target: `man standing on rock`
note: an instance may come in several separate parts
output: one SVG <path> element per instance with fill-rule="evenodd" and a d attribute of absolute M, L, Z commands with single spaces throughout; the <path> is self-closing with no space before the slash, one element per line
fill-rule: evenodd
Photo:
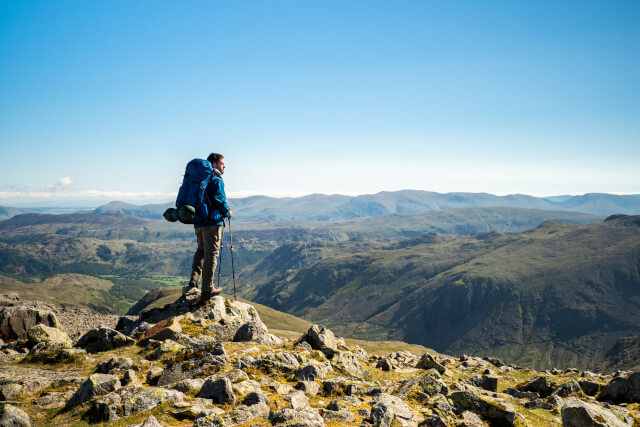
<path fill-rule="evenodd" d="M 192 266 L 192 272 L 187 291 L 198 286 L 201 277 L 202 283 L 200 304 L 204 305 L 212 297 L 221 293 L 223 288 L 214 286 L 214 274 L 220 249 L 224 219 L 232 217 L 232 212 L 227 204 L 222 175 L 225 169 L 224 156 L 218 153 L 211 153 L 207 158 L 214 170 L 205 191 L 205 201 L 209 210 L 209 218 L 203 222 L 194 225 L 197 242 L 197 249 L 194 255 Z"/>

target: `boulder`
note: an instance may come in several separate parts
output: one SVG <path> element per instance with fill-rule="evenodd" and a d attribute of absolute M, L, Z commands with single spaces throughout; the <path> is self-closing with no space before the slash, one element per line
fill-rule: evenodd
<path fill-rule="evenodd" d="M 265 325 L 261 322 L 250 321 L 240 326 L 233 337 L 233 342 L 241 342 L 252 341 L 266 345 L 281 345 L 283 344 L 282 340 L 268 332 Z"/>
<path fill-rule="evenodd" d="M 403 399 L 408 399 L 410 395 L 422 403 L 427 402 L 431 396 L 438 394 L 444 395 L 448 395 L 448 388 L 440 379 L 440 374 L 434 369 L 431 370 L 408 379 L 401 382 L 397 385 L 392 394 Z"/>
<path fill-rule="evenodd" d="M 200 308 L 194 312 L 186 315 L 190 320 L 207 324 L 207 330 L 214 335 L 217 340 L 224 341 L 233 341 L 241 328 L 247 324 L 238 336 L 238 339 L 250 337 L 259 342 L 270 343 L 281 342 L 275 337 L 269 336 L 268 329 L 259 317 L 258 313 L 252 305 L 238 301 L 227 300 L 222 296 L 215 296 L 209 300 L 208 304 Z"/>
<path fill-rule="evenodd" d="M 320 384 L 314 381 L 300 381 L 296 384 L 295 388 L 304 392 L 310 395 L 317 395 L 320 390 L 321 386 Z"/>
<path fill-rule="evenodd" d="M 331 365 L 336 369 L 350 376 L 358 378 L 369 378 L 369 373 L 362 365 L 354 354 L 348 351 L 335 351 L 330 361 Z"/>
<path fill-rule="evenodd" d="M 594 396 L 599 392 L 601 388 L 600 384 L 594 381 L 588 380 L 579 380 L 578 383 L 584 394 L 588 396 Z"/>
<path fill-rule="evenodd" d="M 526 392 L 531 392 L 536 393 L 543 398 L 551 395 L 558 385 L 554 380 L 546 376 L 539 376 L 532 379 L 526 383 L 522 385 L 517 387 L 518 390 Z"/>
<path fill-rule="evenodd" d="M 419 369 L 435 369 L 441 374 L 445 373 L 446 369 L 443 365 L 439 363 L 429 354 L 425 353 L 416 364 L 415 367 Z"/>
<path fill-rule="evenodd" d="M 300 366 L 301 361 L 306 362 L 306 361 L 302 356 L 283 351 L 270 351 L 261 355 L 256 359 L 254 365 L 267 371 L 274 371 L 272 370 L 288 373 L 296 371 Z"/>
<path fill-rule="evenodd" d="M 572 394 L 576 393 L 580 393 L 582 390 L 578 382 L 576 381 L 571 381 L 562 384 L 555 390 L 554 390 L 553 394 L 562 397 L 566 397 Z"/>
<path fill-rule="evenodd" d="M 214 376 L 207 379 L 197 395 L 197 397 L 212 399 L 214 404 L 234 404 L 236 400 L 231 381 L 225 377 L 222 378 Z"/>
<path fill-rule="evenodd" d="M 65 348 L 72 348 L 73 343 L 69 336 L 63 331 L 56 327 L 52 327 L 42 324 L 38 324 L 27 331 L 27 337 L 29 345 L 33 347 L 39 345 L 50 350 Z"/>
<path fill-rule="evenodd" d="M 336 411 L 326 409 L 322 411 L 322 415 L 326 421 L 333 421 L 341 423 L 348 424 L 347 425 L 353 422 L 355 418 L 354 414 L 346 410 Z"/>
<path fill-rule="evenodd" d="M 174 389 L 180 391 L 184 393 L 195 393 L 199 392 L 206 380 L 202 378 L 194 378 L 192 379 L 185 379 L 175 384 Z"/>
<path fill-rule="evenodd" d="M 125 387 L 102 397 L 94 401 L 87 415 L 92 422 L 112 422 L 139 412 L 148 411 L 165 402 L 184 402 L 184 394 L 175 390 L 169 390 L 157 387 Z"/>
<path fill-rule="evenodd" d="M 89 378 L 85 381 L 71 398 L 67 402 L 66 407 L 69 408 L 82 404 L 98 396 L 105 395 L 120 388 L 121 384 L 117 376 L 113 375 L 96 373 L 89 376 Z"/>
<path fill-rule="evenodd" d="M 287 408 L 271 413 L 270 420 L 273 425 L 282 424 L 293 425 L 301 427 L 324 427 L 324 422 L 318 411 L 314 409 L 294 409 Z"/>
<path fill-rule="evenodd" d="M 80 338 L 75 346 L 85 349 L 88 353 L 95 353 L 110 350 L 121 347 L 135 344 L 135 340 L 113 329 L 104 326 L 100 326 L 97 328 L 91 329 Z"/>
<path fill-rule="evenodd" d="M 417 424 L 418 419 L 413 413 L 408 405 L 401 399 L 395 396 L 386 394 L 382 394 L 371 401 L 371 405 L 370 420 L 373 425 L 390 426 L 395 422 L 402 425 L 407 424 Z"/>
<path fill-rule="evenodd" d="M 142 386 L 142 384 L 138 378 L 134 370 L 133 369 L 129 369 L 124 372 L 121 382 L 122 386 Z"/>
<path fill-rule="evenodd" d="M 284 400 L 290 404 L 293 409 L 301 409 L 309 407 L 309 402 L 304 392 L 302 391 L 296 391 L 296 392 L 283 396 Z"/>
<path fill-rule="evenodd" d="M 34 309 L 21 306 L 5 306 L 0 309 L 0 338 L 7 340 L 26 340 L 28 337 L 28 331 L 38 324 L 50 327 L 57 328 L 61 327 L 55 314 L 51 311 Z"/>
<path fill-rule="evenodd" d="M 322 351 L 330 359 L 337 350 L 337 341 L 335 336 L 331 330 L 321 325 L 313 324 L 306 333 L 296 340 L 296 343 L 300 343 L 303 341 L 307 342 L 311 347 L 313 349 Z"/>
<path fill-rule="evenodd" d="M 471 378 L 470 381 L 473 385 L 484 389 L 488 391 L 497 392 L 498 384 L 498 377 L 489 375 L 483 375 L 481 376 L 476 376 Z"/>
<path fill-rule="evenodd" d="M 322 379 L 324 378 L 333 371 L 332 365 L 327 362 L 322 363 L 317 361 L 313 359 L 310 359 L 308 364 L 300 367 L 294 372 L 294 376 L 298 379 L 302 381 L 314 381 L 317 379 Z"/>
<path fill-rule="evenodd" d="M 612 379 L 607 385 L 603 387 L 597 399 L 601 401 L 611 401 L 617 403 L 635 403 L 640 402 L 640 372 L 634 372 L 630 373 L 625 373 Z"/>
<path fill-rule="evenodd" d="M 577 398 L 573 397 L 568 397 L 565 402 L 561 412 L 563 426 L 570 427 L 628 427 L 627 424 L 621 421 L 611 412 L 594 404 L 584 402 Z"/>
<path fill-rule="evenodd" d="M 183 380 L 207 376 L 209 376 L 219 371 L 229 360 L 221 343 L 216 343 L 210 345 L 203 350 L 193 350 L 191 349 L 179 352 L 176 357 L 167 361 L 167 365 L 158 379 L 157 385 L 163 386 L 179 382 Z M 175 360 L 183 360 L 178 362 Z"/>
<path fill-rule="evenodd" d="M 499 400 L 494 400 L 488 398 L 484 399 L 468 391 L 457 391 L 450 394 L 449 398 L 451 399 L 457 413 L 459 414 L 465 411 L 470 411 L 475 413 L 488 421 L 493 426 L 499 427 L 502 426 L 513 426 L 516 417 L 516 413 L 514 409 L 509 403 Z"/>
<path fill-rule="evenodd" d="M 114 373 L 121 373 L 129 369 L 133 368 L 134 364 L 132 358 L 114 357 L 98 364 L 96 368 L 96 372 L 105 374 Z"/>
<path fill-rule="evenodd" d="M 0 425 L 3 426 L 26 427 L 32 427 L 31 417 L 24 411 L 9 404 L 5 403 L 0 403 Z"/>
<path fill-rule="evenodd" d="M 172 316 L 153 325 L 146 329 L 142 337 L 146 340 L 153 339 L 160 341 L 168 339 L 175 341 L 179 341 L 183 335 L 181 326 L 179 322 L 182 316 Z"/>

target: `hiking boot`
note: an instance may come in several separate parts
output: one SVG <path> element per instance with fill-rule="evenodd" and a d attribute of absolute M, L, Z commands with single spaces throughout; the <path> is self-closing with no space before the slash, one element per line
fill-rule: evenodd
<path fill-rule="evenodd" d="M 222 292 L 222 288 L 220 287 L 215 287 L 213 288 L 212 288 L 210 294 L 209 292 L 201 294 L 200 303 L 199 305 L 203 305 L 205 304 L 214 296 L 220 295 Z"/>

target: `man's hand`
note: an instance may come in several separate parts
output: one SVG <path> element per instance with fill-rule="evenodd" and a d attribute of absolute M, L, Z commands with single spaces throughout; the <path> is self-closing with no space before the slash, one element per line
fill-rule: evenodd
<path fill-rule="evenodd" d="M 231 218 L 232 216 L 232 210 L 229 210 L 229 214 L 228 218 Z"/>

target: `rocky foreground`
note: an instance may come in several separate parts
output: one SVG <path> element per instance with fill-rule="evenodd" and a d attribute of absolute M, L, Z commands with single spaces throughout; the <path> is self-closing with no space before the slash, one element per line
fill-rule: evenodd
<path fill-rule="evenodd" d="M 62 325 L 54 307 L 20 300 L 16 295 L 0 295 L 0 426 L 107 424 L 149 426 L 167 425 L 220 426 L 251 425 L 308 426 L 372 425 L 391 426 L 624 426 L 640 424 L 640 372 L 618 372 L 611 376 L 573 369 L 541 372 L 504 364 L 497 359 L 463 356 L 458 358 L 429 352 L 418 356 L 403 350 L 386 355 L 369 354 L 359 346 L 350 346 L 323 326 L 315 325 L 293 342 L 270 334 L 252 305 L 216 297 L 205 307 L 196 307 L 197 293 L 188 294 L 160 308 L 143 312 L 139 317 L 108 318 L 99 318 L 101 326 L 79 312 L 77 323 L 65 313 Z"/>

